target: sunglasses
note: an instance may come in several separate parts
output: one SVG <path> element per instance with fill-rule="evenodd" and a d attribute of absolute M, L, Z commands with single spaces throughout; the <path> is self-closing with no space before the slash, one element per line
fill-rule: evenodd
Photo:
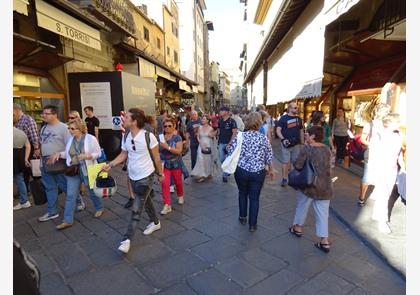
<path fill-rule="evenodd" d="M 70 116 L 69 115 L 68 119 L 76 119 L 76 117 Z"/>
<path fill-rule="evenodd" d="M 80 129 L 73 127 L 68 127 L 68 130 L 73 130 L 71 131 L 78 130 Z"/>
<path fill-rule="evenodd" d="M 131 139 L 132 149 L 134 151 L 136 151 L 135 143 L 133 139 Z"/>
<path fill-rule="evenodd" d="M 172 128 L 174 126 L 170 125 L 164 125 L 164 128 Z"/>

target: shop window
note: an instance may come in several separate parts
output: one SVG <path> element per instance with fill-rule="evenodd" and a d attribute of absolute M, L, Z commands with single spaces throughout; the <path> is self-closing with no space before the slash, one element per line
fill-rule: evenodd
<path fill-rule="evenodd" d="M 157 38 L 157 48 L 160 49 L 161 49 L 161 42 L 160 38 Z"/>
<path fill-rule="evenodd" d="M 146 41 L 149 42 L 149 31 L 145 26 L 144 29 L 144 36 L 143 36 Z"/>

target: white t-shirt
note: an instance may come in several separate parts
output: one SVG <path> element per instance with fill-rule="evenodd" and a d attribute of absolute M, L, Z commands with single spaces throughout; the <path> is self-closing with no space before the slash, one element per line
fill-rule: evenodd
<path fill-rule="evenodd" d="M 135 136 L 134 141 L 135 150 L 134 151 L 132 141 L 133 139 L 130 131 L 125 141 L 123 136 L 121 147 L 123 150 L 128 152 L 128 164 L 127 166 L 129 178 L 134 181 L 142 179 L 148 176 L 155 171 L 154 166 L 148 150 L 146 145 L 145 130 L 141 129 L 139 133 Z M 158 145 L 158 142 L 154 134 L 150 133 L 150 149 L 152 149 Z"/>

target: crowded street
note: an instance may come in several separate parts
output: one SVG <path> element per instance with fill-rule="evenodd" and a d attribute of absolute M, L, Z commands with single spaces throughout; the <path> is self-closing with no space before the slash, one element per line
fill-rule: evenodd
<path fill-rule="evenodd" d="M 141 231 L 147 226 L 147 220 L 144 216 L 139 226 L 139 234 L 135 239 L 136 244 L 126 256 L 117 250 L 130 216 L 124 206 L 129 196 L 123 171 L 119 167 L 112 173 L 118 184 L 118 193 L 105 202 L 106 213 L 100 221 L 92 217 L 93 208 L 88 205 L 87 211 L 76 213 L 74 227 L 62 232 L 56 231 L 55 226 L 60 222 L 39 223 L 36 217 L 42 213 L 42 207 L 14 213 L 14 236 L 38 263 L 42 274 L 41 287 L 42 294 L 260 294 L 388 294 L 405 294 L 405 281 L 382 259 L 336 217 L 330 218 L 330 233 L 334 249 L 327 256 L 313 247 L 314 233 L 313 215 L 308 216 L 308 235 L 300 239 L 289 234 L 288 227 L 293 217 L 295 191 L 290 188 L 278 190 L 279 176 L 273 181 L 267 181 L 261 195 L 258 231 L 250 235 L 247 229 L 237 221 L 237 200 L 234 180 L 224 183 L 219 177 L 203 183 L 186 181 L 185 189 L 188 199 L 183 206 L 174 206 L 174 211 L 162 220 L 162 229 L 151 236 L 141 236 Z M 341 191 L 349 191 L 349 184 L 357 178 L 347 172 L 341 172 L 336 168 L 339 176 L 334 189 Z M 343 205 L 331 206 L 335 210 L 350 211 L 354 205 L 354 200 L 343 209 Z M 156 207 L 162 207 L 162 201 L 155 197 Z M 390 239 L 396 240 L 401 232 L 393 235 Z M 60 196 L 60 205 L 64 203 L 64 196 Z M 341 202 L 350 196 L 343 194 Z M 401 247 L 403 243 L 399 243 L 393 247 Z M 156 185 L 156 193 L 161 191 Z"/>

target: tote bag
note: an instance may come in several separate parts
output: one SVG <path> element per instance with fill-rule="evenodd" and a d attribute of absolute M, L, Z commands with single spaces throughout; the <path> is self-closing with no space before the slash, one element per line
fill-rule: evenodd
<path fill-rule="evenodd" d="M 312 162 L 312 147 L 310 147 L 310 153 L 306 159 L 303 166 L 301 170 L 294 169 L 289 172 L 288 177 L 288 185 L 296 189 L 303 189 L 316 186 L 317 176 L 317 172 Z"/>
<path fill-rule="evenodd" d="M 222 164 L 221 167 L 224 173 L 233 174 L 236 170 L 237 165 L 239 160 L 239 156 L 240 156 L 243 138 L 243 133 L 239 131 L 237 135 L 237 144 L 232 154 L 227 157 L 226 158 Z"/>
<path fill-rule="evenodd" d="M 32 159 L 31 161 L 30 159 L 32 175 L 34 177 L 40 177 L 42 176 L 40 168 L 41 160 L 39 159 Z"/>

